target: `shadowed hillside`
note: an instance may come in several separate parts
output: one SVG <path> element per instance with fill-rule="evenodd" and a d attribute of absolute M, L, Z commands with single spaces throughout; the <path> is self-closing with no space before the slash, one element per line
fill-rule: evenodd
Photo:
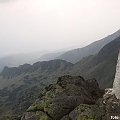
<path fill-rule="evenodd" d="M 116 67 L 118 54 L 120 47 L 120 37 L 119 37 L 113 41 L 109 43 L 101 49 L 99 53 L 95 55 L 86 57 L 84 58 L 76 64 L 74 66 L 72 70 L 72 73 L 75 74 L 80 74 L 84 76 L 86 78 L 96 78 L 99 82 L 100 86 L 104 88 L 108 87 L 112 87 L 113 82 L 115 74 Z"/>

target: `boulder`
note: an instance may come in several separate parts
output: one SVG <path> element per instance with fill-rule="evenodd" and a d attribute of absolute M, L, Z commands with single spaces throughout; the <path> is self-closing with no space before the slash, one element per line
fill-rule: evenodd
<path fill-rule="evenodd" d="M 39 114 L 40 118 L 38 119 L 43 120 L 42 117 L 41 112 L 44 113 L 45 119 L 46 120 L 52 119 L 53 120 L 61 120 L 61 119 L 65 120 L 69 119 L 67 115 L 71 114 L 70 116 L 72 116 L 72 114 L 71 112 L 81 104 L 94 105 L 99 98 L 102 97 L 102 96 L 104 92 L 100 89 L 98 84 L 96 80 L 95 79 L 87 80 L 80 76 L 74 76 L 64 75 L 66 76 L 59 77 L 57 83 L 53 85 L 48 85 L 50 86 L 46 87 L 44 93 L 43 91 L 43 96 L 29 107 L 26 114 L 22 118 L 22 120 L 37 120 L 36 113 Z"/>

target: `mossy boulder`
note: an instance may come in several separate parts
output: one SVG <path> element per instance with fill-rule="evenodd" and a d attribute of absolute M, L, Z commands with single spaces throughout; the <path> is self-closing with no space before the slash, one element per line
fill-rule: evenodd
<path fill-rule="evenodd" d="M 80 76 L 71 76 L 67 75 L 65 76 L 59 77 L 57 83 L 53 85 L 49 85 L 49 86 L 45 88 L 44 95 L 32 105 L 28 108 L 27 112 L 30 114 L 30 113 L 35 114 L 35 115 L 32 116 L 36 116 L 36 113 L 37 111 L 39 115 L 37 116 L 40 116 L 40 120 L 44 119 L 46 120 L 50 119 L 54 120 L 69 119 L 66 117 L 67 118 L 63 117 L 69 114 L 76 108 L 81 104 L 86 104 L 90 105 L 95 104 L 95 103 L 102 95 L 103 94 L 100 89 L 96 80 L 94 79 L 89 80 L 91 81 L 85 80 L 84 79 L 84 78 Z M 90 118 L 94 117 L 93 116 L 93 114 L 91 111 L 88 116 Z M 45 114 L 41 116 L 41 112 Z M 30 120 L 28 119 L 21 119 L 24 120 Z M 37 120 L 36 118 L 32 120 Z M 40 115 L 39 113 L 40 110 Z M 79 119 L 79 116 L 78 117 Z"/>

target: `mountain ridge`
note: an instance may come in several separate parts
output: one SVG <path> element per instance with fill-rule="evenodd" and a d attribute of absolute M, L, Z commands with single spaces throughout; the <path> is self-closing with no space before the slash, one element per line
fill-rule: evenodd
<path fill-rule="evenodd" d="M 117 60 L 118 51 L 120 47 L 120 37 L 118 37 L 118 38 L 110 42 L 106 45 L 96 54 L 85 57 L 81 60 L 75 64 L 73 64 L 64 60 L 62 60 L 58 59 L 49 61 L 37 62 L 32 65 L 28 64 L 21 65 L 18 67 L 5 67 L 0 76 L 0 107 L 0 115 L 5 115 L 3 114 L 10 115 L 14 115 L 14 114 L 18 115 L 22 115 L 31 104 L 37 99 L 42 97 L 42 93 L 44 90 L 44 88 L 49 89 L 47 90 L 51 89 L 52 85 L 50 84 L 55 84 L 57 79 L 61 76 L 67 75 L 67 81 L 66 80 L 64 76 L 64 80 L 60 82 L 61 85 L 62 83 L 62 90 L 64 89 L 64 85 L 66 85 L 66 81 L 68 86 L 71 79 L 72 78 L 68 75 L 75 76 L 83 76 L 84 79 L 85 77 L 85 80 L 95 80 L 94 77 L 99 82 L 100 88 L 102 88 L 111 87 L 113 82 L 115 71 Z M 73 82 L 76 81 L 75 86 L 71 84 L 71 88 L 72 86 L 73 88 L 71 92 L 75 93 L 73 92 L 77 89 L 77 84 L 79 84 L 79 81 L 77 81 L 78 77 L 77 78 L 73 77 Z M 60 86 L 56 89 L 61 92 Z M 68 93 L 69 98 L 72 94 L 68 92 Z M 94 91 L 92 95 L 95 95 Z M 82 88 L 79 90 L 82 91 Z M 81 81 L 82 77 L 80 77 Z M 59 80 L 57 81 L 59 84 Z M 49 93 L 46 94 L 49 95 Z M 71 89 L 66 89 L 69 90 Z"/>
<path fill-rule="evenodd" d="M 114 80 L 116 64 L 117 64 L 117 58 L 120 46 L 120 37 L 118 37 L 118 38 L 109 43 L 101 49 L 99 53 L 95 55 L 91 56 L 89 56 L 80 61 L 74 65 L 73 70 L 72 69 L 73 74 L 80 74 L 86 78 L 86 77 L 90 78 L 93 77 L 91 78 L 96 78 L 98 81 L 101 87 L 112 87 L 113 80 Z M 108 83 L 108 85 L 105 84 Z"/>
<path fill-rule="evenodd" d="M 98 41 L 96 41 L 87 46 L 84 46 L 86 47 L 71 50 L 58 57 L 60 59 L 62 59 L 68 61 L 72 63 L 76 63 L 81 60 L 81 59 L 90 55 L 94 55 L 98 53 L 104 46 L 113 40 L 120 36 L 120 28 L 119 30 L 112 34 Z"/>
<path fill-rule="evenodd" d="M 65 64 L 67 68 L 68 67 L 73 65 L 73 64 L 64 60 L 56 59 L 55 60 L 45 61 L 37 62 L 31 65 L 32 64 L 27 64 L 21 65 L 18 67 L 4 67 L 4 68 L 0 75 L 2 75 L 4 77 L 9 77 L 7 78 L 11 77 L 9 78 L 14 77 L 15 77 L 15 74 L 17 76 L 23 73 L 27 73 L 37 71 L 35 70 L 41 69 L 41 71 L 45 71 L 46 70 L 50 71 L 50 69 L 53 70 L 51 69 L 56 69 L 56 71 L 58 67 L 59 68 L 61 64 Z M 65 68 L 61 68 L 64 69 L 65 71 Z"/>

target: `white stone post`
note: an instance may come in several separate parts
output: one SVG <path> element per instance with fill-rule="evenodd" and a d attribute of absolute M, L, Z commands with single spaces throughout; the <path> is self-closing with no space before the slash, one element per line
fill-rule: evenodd
<path fill-rule="evenodd" d="M 116 73 L 113 85 L 113 94 L 115 94 L 116 98 L 119 99 L 120 99 L 120 49 L 119 52 L 117 64 L 116 69 Z"/>

